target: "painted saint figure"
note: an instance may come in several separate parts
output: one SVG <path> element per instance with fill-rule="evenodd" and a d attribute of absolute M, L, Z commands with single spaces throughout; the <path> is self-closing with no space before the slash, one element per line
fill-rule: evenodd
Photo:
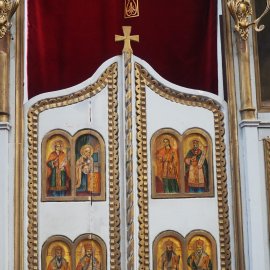
<path fill-rule="evenodd" d="M 80 150 L 81 157 L 80 155 L 79 159 L 76 162 L 76 191 L 79 192 L 93 192 L 93 186 L 94 178 L 93 174 L 94 170 L 94 162 L 92 157 L 93 151 L 93 147 L 89 144 L 85 144 L 87 145 L 82 146 Z"/>
<path fill-rule="evenodd" d="M 159 269 L 164 270 L 179 270 L 180 255 L 177 255 L 174 250 L 174 244 L 171 240 L 167 240 L 164 244 L 165 249 L 161 256 L 160 260 L 159 261 Z"/>
<path fill-rule="evenodd" d="M 187 261 L 189 268 L 190 266 L 192 270 L 212 270 L 212 262 L 209 255 L 205 252 L 204 243 L 204 241 L 200 239 L 199 239 L 195 241 L 194 246 L 194 252 L 188 257 Z"/>
<path fill-rule="evenodd" d="M 49 263 L 47 270 L 70 270 L 70 267 L 66 259 L 64 258 L 63 253 L 64 252 L 62 247 L 60 246 L 56 246 L 54 250 L 55 250 L 55 255 L 51 261 Z"/>
<path fill-rule="evenodd" d="M 163 192 L 166 193 L 179 193 L 179 186 L 178 182 L 179 170 L 179 166 L 177 149 L 175 149 L 171 146 L 170 141 L 168 138 L 164 138 L 163 141 L 164 147 L 163 147 L 157 151 L 156 155 L 157 167 L 157 176 L 160 181 L 162 181 L 163 188 Z"/>
<path fill-rule="evenodd" d="M 209 191 L 208 166 L 208 163 L 206 158 L 207 156 L 207 146 L 204 146 L 204 149 L 200 149 L 199 146 L 199 140 L 195 139 L 192 142 L 193 148 L 188 151 L 184 160 L 185 164 L 185 176 L 186 188 L 186 192 L 204 192 Z"/>
<path fill-rule="evenodd" d="M 47 161 L 47 191 L 48 196 L 52 196 L 55 197 L 60 196 L 64 196 L 67 194 L 70 187 L 70 171 L 69 162 L 67 156 L 67 154 L 63 151 L 63 147 L 64 143 L 62 140 L 57 140 L 54 144 L 54 151 L 50 153 L 50 154 Z"/>
<path fill-rule="evenodd" d="M 100 263 L 95 256 L 95 250 L 92 245 L 91 243 L 84 244 L 85 254 L 79 261 L 76 267 L 76 270 L 101 270 L 101 266 Z"/>

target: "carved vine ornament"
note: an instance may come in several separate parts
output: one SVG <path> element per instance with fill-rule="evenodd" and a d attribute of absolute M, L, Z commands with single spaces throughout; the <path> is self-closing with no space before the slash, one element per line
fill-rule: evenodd
<path fill-rule="evenodd" d="M 240 35 L 243 40 L 247 40 L 248 36 L 248 27 L 254 25 L 254 29 L 258 32 L 262 31 L 265 27 L 264 25 L 259 25 L 260 20 L 267 14 L 270 9 L 270 0 L 265 0 L 267 1 L 267 5 L 264 11 L 261 15 L 261 16 L 251 22 L 249 20 L 249 16 L 253 15 L 252 14 L 252 9 L 251 4 L 249 0 L 229 0 L 227 3 L 230 12 L 235 22 L 235 29 Z"/>
<path fill-rule="evenodd" d="M 12 25 L 10 21 L 18 6 L 20 0 L 11 1 L 7 0 L 0 0 L 0 39 L 4 37 L 7 32 L 11 27 Z"/>

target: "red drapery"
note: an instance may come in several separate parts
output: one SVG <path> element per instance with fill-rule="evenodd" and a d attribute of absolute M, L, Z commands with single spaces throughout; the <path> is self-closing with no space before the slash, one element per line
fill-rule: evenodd
<path fill-rule="evenodd" d="M 122 25 L 132 25 L 132 34 L 140 34 L 140 43 L 132 43 L 134 54 L 145 60 L 162 76 L 172 82 L 182 86 L 217 93 L 217 7 L 216 0 L 173 0 L 169 1 L 159 0 L 139 0 L 140 17 L 125 19 L 123 15 L 124 5 L 124 0 L 78 0 L 74 1 L 60 0 L 28 0 L 28 43 L 27 60 L 28 88 L 29 98 L 41 93 L 62 89 L 75 85 L 90 77 L 101 64 L 110 57 L 121 54 L 123 44 L 114 43 L 114 34 L 122 34 Z"/>

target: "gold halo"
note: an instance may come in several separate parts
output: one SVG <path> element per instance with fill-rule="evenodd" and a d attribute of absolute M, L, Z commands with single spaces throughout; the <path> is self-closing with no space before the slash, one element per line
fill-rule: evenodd
<path fill-rule="evenodd" d="M 61 249 L 62 253 L 62 257 L 66 256 L 65 255 L 65 251 L 63 247 L 61 245 L 57 244 L 56 245 L 52 247 L 51 252 L 52 256 L 55 256 L 56 255 L 56 251 L 57 249 Z"/>
<path fill-rule="evenodd" d="M 83 146 L 82 146 L 80 150 L 80 154 L 83 155 L 83 153 L 86 148 L 90 148 L 91 152 L 91 156 L 93 152 L 93 148 L 92 145 L 88 144 L 87 144 Z"/>
<path fill-rule="evenodd" d="M 170 238 L 168 239 L 167 240 L 163 242 L 163 248 L 166 249 L 167 245 L 170 244 L 173 246 L 174 249 L 174 243 Z"/>
<path fill-rule="evenodd" d="M 64 140 L 62 139 L 58 139 L 58 138 L 54 141 L 53 141 L 51 146 L 53 150 L 55 150 L 55 146 L 58 142 L 61 146 L 62 148 L 64 145 Z"/>

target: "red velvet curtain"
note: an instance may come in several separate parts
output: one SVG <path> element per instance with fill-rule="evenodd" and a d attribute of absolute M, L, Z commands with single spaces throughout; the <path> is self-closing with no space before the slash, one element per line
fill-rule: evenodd
<path fill-rule="evenodd" d="M 139 0 L 140 17 L 125 19 L 123 15 L 124 5 L 124 0 L 78 0 L 74 1 L 60 0 L 28 0 L 28 50 L 27 54 L 28 92 L 30 97 L 46 92 L 62 89 L 79 83 L 90 77 L 101 64 L 110 57 L 121 54 L 123 44 L 114 42 L 114 34 L 122 34 L 122 25 L 132 25 L 132 34 L 140 34 L 140 42 L 132 44 L 134 54 L 145 60 L 162 76 L 173 83 L 187 87 L 217 93 L 217 0 L 172 0 L 168 1 L 160 0 Z"/>

